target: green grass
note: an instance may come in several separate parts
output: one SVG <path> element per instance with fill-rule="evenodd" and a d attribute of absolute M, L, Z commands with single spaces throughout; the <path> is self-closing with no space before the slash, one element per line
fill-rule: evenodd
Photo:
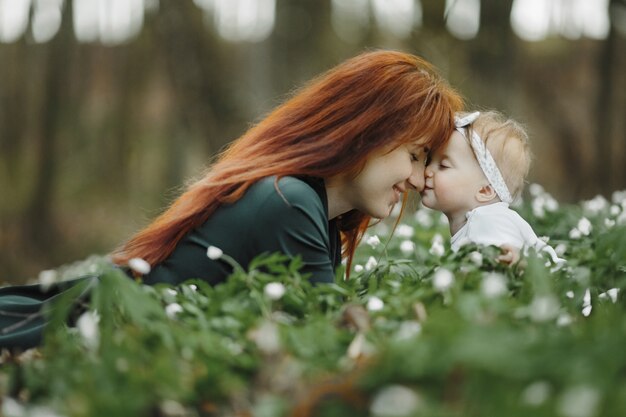
<path fill-rule="evenodd" d="M 312 287 L 298 272 L 298 261 L 275 255 L 261 258 L 246 271 L 236 272 L 226 283 L 214 287 L 192 280 L 178 288 L 141 286 L 109 268 L 97 257 L 62 271 L 65 277 L 87 269 L 102 275 L 79 329 L 66 326 L 62 311 L 53 318 L 43 347 L 21 358 L 5 358 L 0 372 L 4 416 L 31 415 L 43 412 L 72 416 L 211 416 L 216 415 L 297 416 L 548 416 L 581 417 L 626 415 L 626 300 L 626 195 L 615 192 L 612 201 L 595 200 L 556 208 L 545 193 L 535 187 L 530 201 L 517 210 L 568 259 L 566 268 L 552 272 L 545 259 L 530 255 L 511 269 L 495 262 L 496 248 L 465 247 L 455 254 L 446 249 L 439 257 L 436 241 L 442 236 L 447 249 L 448 230 L 437 213 L 422 210 L 406 215 L 394 237 L 388 237 L 388 224 L 374 226 L 359 249 L 351 278 L 345 281 L 340 270 L 335 284 Z M 286 292 L 267 294 L 268 283 L 283 283 Z M 449 286 L 433 285 L 447 271 L 453 276 Z"/>

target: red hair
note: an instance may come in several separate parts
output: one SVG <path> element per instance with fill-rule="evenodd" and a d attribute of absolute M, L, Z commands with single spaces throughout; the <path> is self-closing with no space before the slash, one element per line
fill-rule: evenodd
<path fill-rule="evenodd" d="M 375 51 L 362 54 L 348 60 L 312 81 L 229 146 L 201 179 L 192 184 L 165 212 L 113 253 L 114 262 L 121 265 L 136 257 L 142 258 L 152 265 L 158 264 L 167 258 L 185 235 L 205 222 L 221 204 L 236 202 L 252 184 L 265 177 L 304 176 L 327 178 L 344 173 L 359 173 L 373 151 L 416 141 L 432 149 L 445 144 L 453 130 L 453 115 L 462 108 L 462 99 L 435 71 L 433 67 L 421 58 L 405 53 L 390 51 Z M 337 218 L 342 240 L 343 256 L 348 258 L 348 271 L 355 250 L 370 221 L 366 214 L 353 210 Z"/>

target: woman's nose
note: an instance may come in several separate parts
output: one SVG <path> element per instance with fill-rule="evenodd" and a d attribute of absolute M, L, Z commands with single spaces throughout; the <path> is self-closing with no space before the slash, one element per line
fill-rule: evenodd
<path fill-rule="evenodd" d="M 424 165 L 418 165 L 412 169 L 411 175 L 409 176 L 408 181 L 412 188 L 419 192 L 423 191 L 425 182 L 424 177 Z"/>

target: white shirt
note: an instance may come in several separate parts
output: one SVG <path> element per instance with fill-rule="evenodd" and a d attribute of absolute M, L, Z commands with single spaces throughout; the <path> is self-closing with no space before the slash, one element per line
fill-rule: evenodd
<path fill-rule="evenodd" d="M 553 248 L 537 237 L 531 226 L 516 212 L 508 207 L 508 203 L 498 202 L 478 207 L 466 213 L 467 221 L 463 227 L 457 231 L 451 239 L 451 246 L 453 251 L 457 251 L 465 244 L 470 243 L 499 246 L 507 244 L 520 249 L 527 249 L 531 247 L 538 251 L 544 251 L 549 254 L 553 262 L 560 264 L 566 261 L 559 258 Z"/>

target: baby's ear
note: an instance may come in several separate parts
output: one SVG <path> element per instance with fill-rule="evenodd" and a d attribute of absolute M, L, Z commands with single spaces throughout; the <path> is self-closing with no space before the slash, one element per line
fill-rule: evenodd
<path fill-rule="evenodd" d="M 491 185 L 488 184 L 483 186 L 476 192 L 476 199 L 481 203 L 486 203 L 491 201 L 496 198 L 497 198 L 497 194 L 494 189 Z"/>

